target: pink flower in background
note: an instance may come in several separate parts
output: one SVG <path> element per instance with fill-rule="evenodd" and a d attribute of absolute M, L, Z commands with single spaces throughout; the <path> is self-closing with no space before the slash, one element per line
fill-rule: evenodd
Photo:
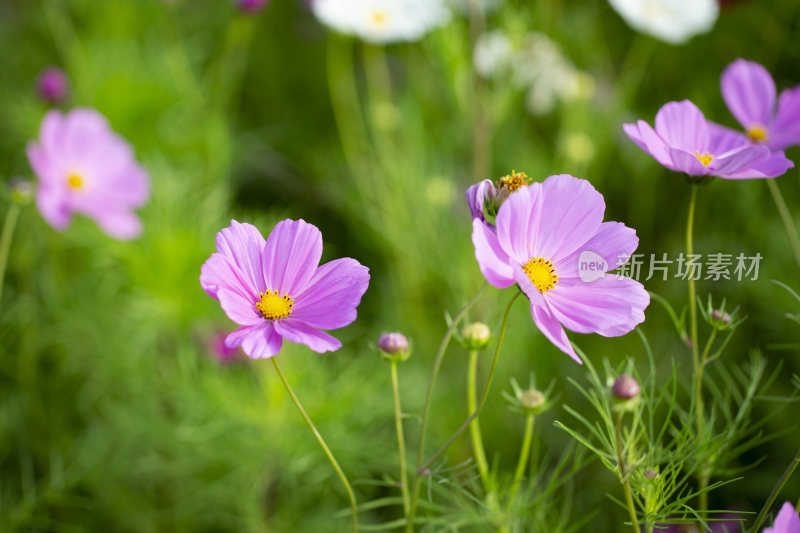
<path fill-rule="evenodd" d="M 237 354 L 240 350 L 237 348 L 228 348 L 225 344 L 226 333 L 215 333 L 210 340 L 208 347 L 211 353 L 217 361 L 223 364 L 226 364 L 236 359 Z"/>
<path fill-rule="evenodd" d="M 784 503 L 771 528 L 765 528 L 762 533 L 800 533 L 800 518 L 791 502 L 787 502 Z"/>
<path fill-rule="evenodd" d="M 302 220 L 286 220 L 278 223 L 265 241 L 255 226 L 232 221 L 230 226 L 217 233 L 216 250 L 201 268 L 200 283 L 208 295 L 218 300 L 226 315 L 241 327 L 227 336 L 224 344 L 229 348 L 241 347 L 250 358 L 269 358 L 280 352 L 284 339 L 305 345 L 319 353 L 336 350 L 341 347 L 340 341 L 321 330 L 342 328 L 355 320 L 357 307 L 369 283 L 368 269 L 351 258 L 338 259 L 319 266 L 322 250 L 322 235 L 316 227 Z"/>
<path fill-rule="evenodd" d="M 259 11 L 265 7 L 267 3 L 267 0 L 237 0 L 237 6 L 239 10 L 244 12 L 251 13 L 255 13 Z"/>
<path fill-rule="evenodd" d="M 747 133 L 747 137 L 751 142 L 763 144 L 774 150 L 781 150 L 800 143 L 800 86 L 782 91 L 776 107 L 777 92 L 774 81 L 768 71 L 759 63 L 738 59 L 726 67 L 721 78 L 721 88 L 724 100 L 731 112 Z"/>
<path fill-rule="evenodd" d="M 118 239 L 129 239 L 138 236 L 142 230 L 142 224 L 132 210 L 145 204 L 149 196 L 149 178 L 147 172 L 137 163 L 129 143 L 112 131 L 106 119 L 97 111 L 90 109 L 76 109 L 66 114 L 53 110 L 48 112 L 42 122 L 39 140 L 30 142 L 27 147 L 29 161 L 38 179 L 36 198 L 37 207 L 47 222 L 57 230 L 63 230 L 69 225 L 73 213 L 81 213 L 95 220 L 106 233 Z"/>
<path fill-rule="evenodd" d="M 646 122 L 640 119 L 637 124 L 625 124 L 623 128 L 626 134 L 640 147 L 666 168 L 693 176 L 714 176 L 729 179 L 768 178 L 780 176 L 795 165 L 781 152 L 772 152 L 765 146 L 743 144 L 741 135 L 706 121 L 701 111 L 691 101 L 685 100 L 681 102 L 670 102 L 661 107 L 656 116 L 654 129 Z"/>
<path fill-rule="evenodd" d="M 63 70 L 57 67 L 46 67 L 39 75 L 36 82 L 37 92 L 41 99 L 51 104 L 56 105 L 63 103 L 67 96 L 68 92 L 68 80 L 66 75 Z"/>
<path fill-rule="evenodd" d="M 561 350 L 580 362 L 564 331 L 563 327 L 579 333 L 598 333 L 604 336 L 622 336 L 644 320 L 644 310 L 649 303 L 649 295 L 641 284 L 628 278 L 604 274 L 620 266 L 639 244 L 635 231 L 618 222 L 602 222 L 605 208 L 603 197 L 589 182 L 566 175 L 555 175 L 543 182 L 521 187 L 501 205 L 496 220 L 496 234 L 477 218 L 473 220 L 473 241 L 477 261 L 486 280 L 496 288 L 506 288 L 516 283 L 530 300 L 532 317 L 539 330 Z"/>

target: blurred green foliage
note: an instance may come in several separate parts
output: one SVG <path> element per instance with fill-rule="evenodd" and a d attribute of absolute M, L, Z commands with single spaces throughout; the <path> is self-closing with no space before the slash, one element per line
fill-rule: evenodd
<path fill-rule="evenodd" d="M 16 231 L 0 312 L 0 528 L 4 531 L 343 531 L 344 492 L 274 374 L 263 360 L 220 365 L 210 354 L 209 339 L 234 327 L 198 284 L 199 267 L 214 249 L 214 234 L 232 218 L 256 224 L 265 235 L 282 218 L 303 218 L 321 228 L 325 241 L 323 261 L 347 255 L 370 267 L 372 279 L 354 324 L 334 334 L 345 343 L 341 351 L 321 356 L 288 342 L 279 357 L 296 390 L 355 486 L 362 503 L 397 493 L 380 481 L 397 470 L 388 367 L 373 347 L 380 332 L 399 329 L 414 341 L 414 356 L 399 369 L 410 448 L 414 450 L 428 373 L 449 312 L 454 314 L 483 283 L 473 256 L 464 188 L 474 181 L 472 127 L 478 109 L 487 114 L 490 127 L 488 179 L 521 169 L 537 181 L 558 172 L 589 179 L 606 197 L 607 217 L 637 229 L 642 254 L 681 252 L 688 190 L 684 178 L 662 168 L 623 136 L 621 124 L 639 117 L 649 121 L 666 101 L 692 98 L 711 119 L 734 126 L 718 91 L 719 74 L 737 56 L 761 62 L 773 73 L 779 88 L 800 84 L 800 4 L 794 0 L 740 1 L 724 8 L 713 31 L 676 48 L 635 33 L 602 0 L 508 0 L 487 17 L 486 26 L 519 37 L 534 29 L 553 38 L 577 67 L 593 76 L 594 94 L 538 118 L 525 113 L 524 96 L 507 79 L 488 81 L 483 92 L 474 94 L 468 19 L 460 15 L 418 43 L 375 48 L 324 30 L 301 0 L 275 0 L 258 16 L 243 16 L 226 0 L 4 0 L 0 6 L 0 177 L 30 176 L 24 145 L 36 136 L 46 107 L 35 98 L 34 79 L 46 64 L 63 66 L 72 84 L 68 105 L 96 107 L 133 146 L 152 177 L 152 200 L 141 212 L 146 232 L 133 243 L 114 243 L 86 218 L 78 217 L 64 234 L 50 229 L 32 206 L 25 208 Z M 798 313 L 798 303 L 771 278 L 800 291 L 800 275 L 765 183 L 716 181 L 699 191 L 695 250 L 764 255 L 758 282 L 699 282 L 699 295 L 726 299 L 748 317 L 717 365 L 746 362 L 750 348 L 761 348 L 769 371 L 782 368 L 769 396 L 782 398 L 792 393 L 791 374 L 800 371 L 800 331 L 785 313 Z M 515 304 L 496 380 L 481 420 L 489 461 L 512 470 L 525 419 L 507 409 L 501 393 L 511 377 L 555 383 L 558 405 L 536 422 L 535 446 L 556 465 L 570 438 L 551 422 L 568 418 L 563 406 L 586 413 L 586 401 L 566 379 L 586 383 L 586 373 L 539 335 L 523 303 Z M 731 468 L 759 464 L 711 495 L 712 506 L 757 511 L 800 444 L 795 406 L 789 405 L 765 430 L 786 433 L 741 455 Z M 590 516 L 591 531 L 617 531 L 627 516 L 605 494 L 619 494 L 619 481 L 596 461 L 569 478 L 575 494 L 559 484 L 550 505 L 566 508 L 564 523 L 581 524 Z M 433 406 L 430 447 L 442 442 L 465 418 L 466 354 L 454 344 L 444 362 Z M 673 363 L 688 377 L 692 361 L 663 308 L 653 303 L 642 328 L 652 342 L 657 373 L 668 379 Z M 617 339 L 570 335 L 596 365 L 605 357 L 617 366 L 627 355 L 645 372 L 648 365 L 641 339 L 633 334 Z M 508 295 L 492 289 L 469 314 L 496 329 Z M 654 279 L 644 284 L 680 308 L 686 295 L 683 281 Z M 796 167 L 777 181 L 793 213 L 800 209 L 800 186 Z M 403 516 L 396 507 L 363 512 L 362 524 L 379 524 Z M 462 464 L 472 453 L 464 437 L 449 452 L 449 465 Z M 753 406 L 753 418 L 773 412 L 780 401 L 764 399 Z M 800 477 L 783 489 L 787 499 L 800 495 Z M 792 148 L 786 155 L 800 161 L 800 149 Z M 590 142 L 573 147 L 576 133 Z"/>

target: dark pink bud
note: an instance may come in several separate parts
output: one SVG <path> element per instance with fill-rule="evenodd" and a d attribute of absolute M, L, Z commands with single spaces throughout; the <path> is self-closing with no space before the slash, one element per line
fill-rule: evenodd
<path fill-rule="evenodd" d="M 623 374 L 616 379 L 612 387 L 612 394 L 617 398 L 623 400 L 629 400 L 634 398 L 640 394 L 640 386 L 637 380 L 627 374 Z"/>
<path fill-rule="evenodd" d="M 237 0 L 237 6 L 240 11 L 250 13 L 256 13 L 265 7 L 267 3 L 267 0 Z"/>
<path fill-rule="evenodd" d="M 67 96 L 68 90 L 68 80 L 63 70 L 57 67 L 46 67 L 39 75 L 37 82 L 37 92 L 39 97 L 43 100 L 51 104 L 56 105 L 63 103 Z"/>
<path fill-rule="evenodd" d="M 378 340 L 378 345 L 379 349 L 389 355 L 395 355 L 402 354 L 408 351 L 409 344 L 407 339 L 403 334 L 395 332 L 396 333 L 386 333 L 381 335 Z"/>

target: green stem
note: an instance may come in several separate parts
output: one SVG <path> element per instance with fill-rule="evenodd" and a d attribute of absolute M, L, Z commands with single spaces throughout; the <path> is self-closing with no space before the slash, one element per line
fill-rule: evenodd
<path fill-rule="evenodd" d="M 486 101 L 487 86 L 486 82 L 473 67 L 471 72 L 472 82 L 472 182 L 475 183 L 487 177 L 491 170 L 491 118 L 489 114 L 489 107 Z M 468 9 L 470 33 L 470 42 L 473 53 L 477 43 L 485 31 L 485 22 L 484 11 L 480 1 L 476 0 L 468 0 L 467 5 Z"/>
<path fill-rule="evenodd" d="M 519 291 L 514 294 L 506 308 L 498 340 L 497 346 L 495 351 L 486 386 L 476 409 L 436 453 L 424 463 L 420 464 L 424 448 L 420 447 L 420 453 L 418 462 L 418 466 L 412 498 L 411 511 L 406 531 L 410 533 L 413 529 L 413 520 L 421 486 L 422 473 L 432 465 L 435 460 L 439 458 L 456 439 L 466 429 L 479 413 L 483 406 L 487 398 L 492 383 L 501 346 L 504 338 L 511 306 L 516 299 L 521 293 Z M 427 407 L 423 420 L 424 421 L 427 414 Z"/>
<path fill-rule="evenodd" d="M 799 449 L 792 461 L 783 474 L 776 485 L 771 492 L 767 500 L 758 515 L 753 526 L 750 530 L 751 533 L 755 533 L 759 531 L 771 507 L 781 490 L 788 481 L 794 471 L 800 463 L 800 449 Z M 800 508 L 800 502 L 798 502 L 798 508 Z"/>
<path fill-rule="evenodd" d="M 533 414 L 527 414 L 524 432 L 524 436 L 520 451 L 520 455 L 518 461 L 509 495 L 507 506 L 507 513 L 511 513 L 516 497 L 527 467 L 530 454 L 534 425 L 535 418 Z"/>
<path fill-rule="evenodd" d="M 703 441 L 704 423 L 704 404 L 702 394 L 702 379 L 703 371 L 699 353 L 697 309 L 695 280 L 690 273 L 688 281 L 688 288 L 690 324 L 690 337 L 694 375 L 695 417 L 697 438 L 700 445 Z M 687 218 L 686 241 L 687 262 L 693 253 L 693 229 L 698 185 L 693 184 L 689 187 L 691 191 Z M 704 519 L 708 503 L 708 496 L 705 490 L 710 479 L 703 464 L 699 470 L 699 483 L 700 487 L 699 504 L 701 515 Z"/>
<path fill-rule="evenodd" d="M 407 476 L 406 452 L 402 418 L 403 418 L 401 407 L 397 371 L 397 361 L 391 360 L 391 373 L 393 390 L 395 414 L 395 422 L 398 441 L 398 447 L 400 459 L 400 481 L 403 500 L 404 516 L 408 515 L 410 506 Z"/>
<path fill-rule="evenodd" d="M 616 414 L 615 421 L 615 434 L 619 474 L 623 485 L 626 504 L 628 509 L 633 529 L 636 533 L 640 533 L 640 528 L 632 496 L 628 474 L 624 462 L 621 435 L 622 417 L 623 413 L 621 411 Z"/>
<path fill-rule="evenodd" d="M 21 206 L 15 203 L 11 203 L 8 209 L 0 238 L 0 305 L 2 302 L 2 293 L 4 282 L 4 277 L 8 261 L 14 230 L 21 211 Z"/>
<path fill-rule="evenodd" d="M 772 178 L 765 180 L 776 205 L 778 211 L 786 230 L 787 234 L 796 262 L 800 267 L 800 237 L 788 207 L 778 186 Z"/>
<path fill-rule="evenodd" d="M 484 488 L 487 493 L 492 492 L 490 485 L 488 462 L 486 457 L 481 435 L 479 420 L 477 416 L 469 426 L 470 434 L 474 452 L 479 472 Z M 476 381 L 478 361 L 478 351 L 471 351 L 469 356 L 468 377 L 468 412 L 471 413 L 475 411 L 477 407 Z"/>
<path fill-rule="evenodd" d="M 418 498 L 421 482 L 421 475 L 422 465 L 427 428 L 427 424 L 429 416 L 432 394 L 444 354 L 455 329 L 467 312 L 477 301 L 487 286 L 485 281 L 477 293 L 459 312 L 454 318 L 448 328 L 441 342 L 437 352 L 428 385 L 423 411 L 418 449 L 417 454 L 417 469 L 415 480 L 414 493 L 412 497 L 411 507 L 407 522 L 407 531 L 413 531 L 413 522 L 416 510 L 416 503 Z"/>
<path fill-rule="evenodd" d="M 279 376 L 295 405 L 314 435 L 344 486 L 350 501 L 352 520 L 352 529 L 354 533 L 358 532 L 357 517 L 357 505 L 355 495 L 347 478 L 330 450 L 319 432 L 302 406 L 285 376 L 283 374 L 277 361 L 277 356 L 273 356 L 271 359 L 276 370 Z"/>

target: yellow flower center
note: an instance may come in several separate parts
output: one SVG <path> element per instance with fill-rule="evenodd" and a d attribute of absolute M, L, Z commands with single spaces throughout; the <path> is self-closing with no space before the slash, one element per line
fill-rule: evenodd
<path fill-rule="evenodd" d="M 715 158 L 707 152 L 701 154 L 697 151 L 695 151 L 694 155 L 704 166 L 708 167 L 713 160 Z"/>
<path fill-rule="evenodd" d="M 70 188 L 76 190 L 82 189 L 84 185 L 84 180 L 80 175 L 75 173 L 71 173 L 67 178 L 67 183 Z"/>
<path fill-rule="evenodd" d="M 498 188 L 506 188 L 509 192 L 513 192 L 524 186 L 529 184 L 532 180 L 523 172 L 518 173 L 512 169 L 512 174 L 501 177 L 497 185 Z"/>
<path fill-rule="evenodd" d="M 287 294 L 280 296 L 277 290 L 274 291 L 268 290 L 259 294 L 260 301 L 255 304 L 255 306 L 266 320 L 275 320 L 285 318 L 291 315 L 294 303 L 292 298 Z"/>
<path fill-rule="evenodd" d="M 547 291 L 555 287 L 558 282 L 558 276 L 552 262 L 543 258 L 533 258 L 523 266 L 523 270 L 540 293 L 544 294 Z"/>
<path fill-rule="evenodd" d="M 387 23 L 388 19 L 388 15 L 386 11 L 376 9 L 371 12 L 370 21 L 374 26 L 379 27 L 384 27 Z"/>
<path fill-rule="evenodd" d="M 747 129 L 747 133 L 748 137 L 752 142 L 759 143 L 765 142 L 768 138 L 768 133 L 766 129 L 762 126 L 755 125 Z"/>

